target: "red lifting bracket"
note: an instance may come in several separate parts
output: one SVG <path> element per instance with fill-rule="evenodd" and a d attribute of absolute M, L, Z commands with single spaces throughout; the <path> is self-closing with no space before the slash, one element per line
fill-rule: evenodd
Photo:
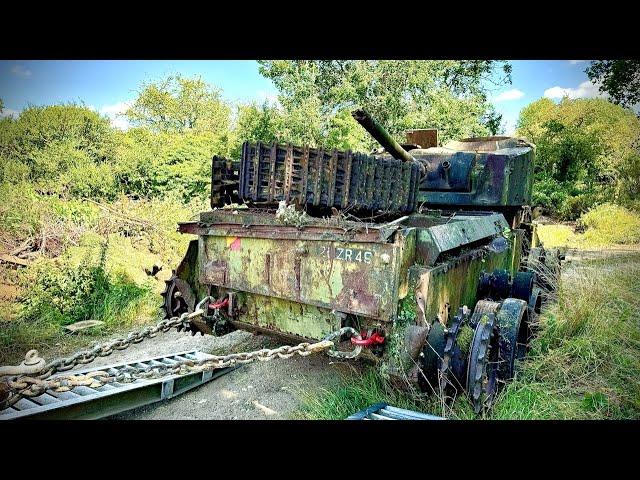
<path fill-rule="evenodd" d="M 366 334 L 365 332 L 361 332 L 361 339 L 357 339 L 354 337 L 351 338 L 351 344 L 356 345 L 368 347 L 379 344 L 383 344 L 385 341 L 385 337 L 381 335 L 377 332 L 373 332 L 368 338 L 365 338 Z"/>
<path fill-rule="evenodd" d="M 229 299 L 228 297 L 223 300 L 219 302 L 213 303 L 211 303 L 208 305 L 209 309 L 220 309 L 226 307 L 229 303 Z"/>

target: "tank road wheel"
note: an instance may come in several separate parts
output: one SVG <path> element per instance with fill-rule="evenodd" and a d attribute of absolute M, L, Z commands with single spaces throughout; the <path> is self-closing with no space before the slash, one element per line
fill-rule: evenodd
<path fill-rule="evenodd" d="M 532 336 L 528 303 L 524 300 L 512 298 L 508 298 L 503 301 L 496 316 L 499 329 L 499 355 L 498 378 L 501 382 L 506 382 L 514 377 L 515 370 L 515 362 L 523 358 L 527 353 L 529 342 Z"/>
<path fill-rule="evenodd" d="M 511 287 L 511 297 L 527 301 L 529 301 L 533 292 L 536 278 L 535 273 L 530 271 L 528 272 L 517 272 L 514 277 Z"/>
<path fill-rule="evenodd" d="M 467 373 L 467 391 L 476 415 L 485 407 L 490 407 L 494 399 L 497 388 L 497 378 L 499 347 L 499 341 L 498 326 L 495 313 L 483 313 L 479 318 L 471 344 Z"/>
<path fill-rule="evenodd" d="M 500 307 L 500 303 L 489 300 L 479 300 L 476 304 L 472 315 L 470 319 L 470 324 L 473 329 L 476 328 L 479 321 L 483 314 L 488 313 L 496 313 Z"/>
<path fill-rule="evenodd" d="M 440 390 L 444 393 L 448 391 L 453 391 L 454 397 L 457 392 L 462 390 L 466 382 L 466 369 L 467 357 L 469 350 L 469 345 L 461 344 L 458 341 L 465 329 L 471 329 L 468 325 L 469 321 L 469 310 L 465 307 L 461 307 L 453 318 L 450 327 L 445 332 L 445 342 L 441 365 L 440 366 Z"/>

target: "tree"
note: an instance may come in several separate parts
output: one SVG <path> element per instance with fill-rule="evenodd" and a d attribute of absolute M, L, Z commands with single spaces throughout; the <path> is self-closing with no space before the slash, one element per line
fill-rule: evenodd
<path fill-rule="evenodd" d="M 614 103 L 627 107 L 632 107 L 640 103 L 640 60 L 600 60 L 596 61 L 592 61 L 589 67 L 585 70 L 590 80 L 594 83 L 600 83 L 599 91 L 608 93 Z"/>
<path fill-rule="evenodd" d="M 142 88 L 132 106 L 127 110 L 126 115 L 130 122 L 136 126 L 143 126 L 157 132 L 181 132 L 192 130 L 218 135 L 223 135 L 228 131 L 229 123 L 230 107 L 220 98 L 220 90 L 209 85 L 199 77 L 193 78 L 184 78 L 179 75 L 172 75 L 159 81 L 143 83 Z"/>
<path fill-rule="evenodd" d="M 595 204 L 610 200 L 630 205 L 634 202 L 633 198 L 640 171 L 637 167 L 640 142 L 640 121 L 633 112 L 601 98 L 585 99 L 570 99 L 566 97 L 558 104 L 546 98 L 533 102 L 522 110 L 517 125 L 517 134 L 527 138 L 536 144 L 536 181 L 534 185 L 534 201 L 564 218 L 573 219 Z"/>
<path fill-rule="evenodd" d="M 376 145 L 374 140 L 360 132 L 361 128 L 348 114 L 355 106 L 365 108 L 399 140 L 403 140 L 402 133 L 409 128 L 439 128 L 442 141 L 461 136 L 495 134 L 501 120 L 487 100 L 486 90 L 489 83 L 500 85 L 510 82 L 511 68 L 509 64 L 490 61 L 406 61 L 386 60 L 282 61 L 259 61 L 261 74 L 273 81 L 279 92 L 279 100 L 285 112 L 289 138 L 306 139 L 312 143 L 328 146 L 349 145 L 355 149 L 366 149 Z M 503 76 L 495 76 L 499 69 Z"/>
<path fill-rule="evenodd" d="M 17 118 L 6 118 L 1 120 L 0 137 L 0 179 L 5 182 L 16 183 L 22 181 L 30 181 L 40 193 L 68 196 L 82 196 L 109 197 L 115 195 L 115 184 L 111 171 L 115 157 L 116 146 L 114 132 L 107 119 L 83 105 L 70 104 L 39 107 L 31 106 L 23 110 Z"/>

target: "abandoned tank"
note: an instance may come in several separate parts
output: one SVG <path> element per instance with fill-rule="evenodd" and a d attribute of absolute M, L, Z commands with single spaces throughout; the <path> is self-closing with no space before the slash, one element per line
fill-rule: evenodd
<path fill-rule="evenodd" d="M 207 314 L 183 327 L 193 333 L 222 335 L 236 328 L 298 340 L 317 341 L 341 329 L 342 350 L 356 349 L 363 357 L 378 364 L 382 373 L 400 387 L 412 386 L 451 398 L 466 391 L 477 413 L 491 403 L 501 385 L 513 377 L 517 360 L 525 356 L 542 303 L 551 297 L 558 282 L 561 256 L 554 250 L 545 250 L 538 240 L 529 205 L 532 190 L 535 147 L 522 139 L 506 137 L 468 138 L 438 147 L 436 130 L 413 130 L 406 133 L 406 144 L 399 144 L 368 113 L 357 109 L 352 116 L 384 147 L 370 154 L 276 144 L 244 143 L 240 162 L 217 157 L 212 158 L 211 211 L 201 212 L 196 220 L 178 224 L 178 231 L 198 237 L 190 242 L 186 256 L 167 282 L 163 307 L 167 319 L 194 309 L 199 300 L 209 295 L 218 300 L 208 305 Z"/>

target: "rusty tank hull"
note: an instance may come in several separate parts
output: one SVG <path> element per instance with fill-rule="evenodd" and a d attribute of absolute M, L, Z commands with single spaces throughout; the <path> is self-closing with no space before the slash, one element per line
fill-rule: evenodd
<path fill-rule="evenodd" d="M 301 147 L 245 143 L 240 163 L 214 157 L 212 172 L 212 210 L 178 226 L 180 232 L 196 236 L 163 293 L 166 317 L 190 310 L 206 295 L 217 299 L 210 312 L 187 327 L 192 333 L 223 334 L 237 328 L 301 340 L 317 341 L 346 326 L 361 333 L 366 358 L 378 364 L 383 375 L 402 388 L 410 384 L 451 399 L 466 390 L 476 412 L 490 405 L 499 387 L 513 376 L 516 361 L 522 358 L 535 331 L 534 319 L 545 300 L 552 298 L 559 276 L 560 254 L 539 245 L 528 205 L 530 199 L 535 148 L 524 140 L 499 137 L 468 139 L 437 148 L 437 134 L 430 130 L 411 131 L 402 146 L 365 112 L 358 111 L 353 115 L 388 150 L 375 156 Z M 398 171 L 385 180 L 384 173 Z"/>
<path fill-rule="evenodd" d="M 201 213 L 199 221 L 180 223 L 179 232 L 198 235 L 196 264 L 186 279 L 201 294 L 211 294 L 218 299 L 233 291 L 238 322 L 306 339 L 318 339 L 340 327 L 339 320 L 343 315 L 355 316 L 366 327 L 381 327 L 393 323 L 397 315 L 398 304 L 408 295 L 410 283 L 421 284 L 426 306 L 425 317 L 442 316 L 445 303 L 455 310 L 463 304 L 475 304 L 474 285 L 479 279 L 479 267 L 508 269 L 512 273 L 518 270 L 520 258 L 515 253 L 521 244 L 521 232 L 515 232 L 512 246 L 497 254 L 483 247 L 509 227 L 501 214 L 484 214 L 449 216 L 416 214 L 382 224 L 344 221 L 331 225 L 321 221 L 311 221 L 303 226 L 283 225 L 274 215 L 237 212 L 233 215 L 219 211 Z M 463 290 L 453 281 L 471 278 Z"/>

